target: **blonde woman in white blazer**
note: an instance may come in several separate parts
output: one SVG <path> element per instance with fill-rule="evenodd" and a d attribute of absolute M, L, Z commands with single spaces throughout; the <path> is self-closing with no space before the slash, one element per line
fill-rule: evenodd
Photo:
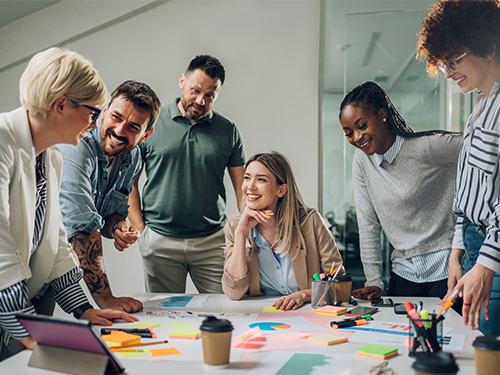
<path fill-rule="evenodd" d="M 51 48 L 37 54 L 32 58 L 20 80 L 20 95 L 23 106 L 11 112 L 0 114 L 0 332 L 1 354 L 5 357 L 12 353 L 12 345 L 7 345 L 9 335 L 31 350 L 36 343 L 14 317 L 17 312 L 36 313 L 31 300 L 47 282 L 54 289 L 56 302 L 67 312 L 97 324 L 111 325 L 108 319 L 121 318 L 132 321 L 137 319 L 125 313 L 111 310 L 93 310 L 78 282 L 81 277 L 78 260 L 67 243 L 65 230 L 62 224 L 58 198 L 62 166 L 62 158 L 55 144 L 60 143 L 77 144 L 87 130 L 95 126 L 95 120 L 108 98 L 106 87 L 91 63 L 76 53 L 56 48 Z"/>

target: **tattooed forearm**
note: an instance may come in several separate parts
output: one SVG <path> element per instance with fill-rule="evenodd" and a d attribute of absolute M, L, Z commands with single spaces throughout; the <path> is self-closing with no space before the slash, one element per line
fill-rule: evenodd
<path fill-rule="evenodd" d="M 102 239 L 100 232 L 97 230 L 89 233 L 81 233 L 73 237 L 70 241 L 70 243 L 78 258 L 84 274 L 84 279 L 94 299 L 99 306 L 111 295 L 111 292 L 106 274 L 104 273 L 103 264 Z"/>

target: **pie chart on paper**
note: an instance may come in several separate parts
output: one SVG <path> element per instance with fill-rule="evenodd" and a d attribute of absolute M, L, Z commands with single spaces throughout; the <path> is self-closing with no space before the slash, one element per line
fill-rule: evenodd
<path fill-rule="evenodd" d="M 288 324 L 281 323 L 275 322 L 257 322 L 259 323 L 254 323 L 248 326 L 251 328 L 258 327 L 261 329 L 259 330 L 268 331 L 274 331 L 285 330 L 290 328 L 292 327 Z"/>

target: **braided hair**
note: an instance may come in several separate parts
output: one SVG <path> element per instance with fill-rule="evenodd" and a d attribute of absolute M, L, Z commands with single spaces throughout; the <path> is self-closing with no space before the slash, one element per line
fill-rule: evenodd
<path fill-rule="evenodd" d="M 411 138 L 436 134 L 450 134 L 450 132 L 439 130 L 433 130 L 416 132 L 408 126 L 391 101 L 384 89 L 374 82 L 370 81 L 366 81 L 352 90 L 351 92 L 346 95 L 341 104 L 340 108 L 339 119 L 341 118 L 341 115 L 344 108 L 349 105 L 358 106 L 364 105 L 371 108 L 377 113 L 381 108 L 385 110 L 387 114 L 387 121 L 386 121 L 389 131 L 395 135 L 398 135 L 404 138 Z"/>

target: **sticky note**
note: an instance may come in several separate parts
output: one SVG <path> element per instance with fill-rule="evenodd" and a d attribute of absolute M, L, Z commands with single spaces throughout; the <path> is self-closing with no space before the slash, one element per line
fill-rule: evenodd
<path fill-rule="evenodd" d="M 151 349 L 149 350 L 151 354 L 153 357 L 160 356 L 177 355 L 182 353 L 177 349 L 174 347 L 170 348 L 158 349 Z"/>
<path fill-rule="evenodd" d="M 150 322 L 140 322 L 127 326 L 130 328 L 151 328 L 158 327 L 161 325 L 159 324 L 158 324 Z"/>
<path fill-rule="evenodd" d="M 190 339 L 195 340 L 201 337 L 201 331 L 198 329 L 179 328 L 168 334 L 170 338 L 185 339 Z"/>
<path fill-rule="evenodd" d="M 280 309 L 276 309 L 276 308 L 271 306 L 267 306 L 261 311 L 264 312 L 285 312 L 285 310 Z"/>
<path fill-rule="evenodd" d="M 346 307 L 336 306 L 327 305 L 319 308 L 315 311 L 319 314 L 332 315 L 341 315 L 346 313 L 347 312 L 347 308 Z"/>
<path fill-rule="evenodd" d="M 106 335 L 101 336 L 102 340 L 107 343 L 122 345 L 139 343 L 141 339 L 141 336 L 123 332 L 117 331 L 113 331 L 113 333 Z"/>
<path fill-rule="evenodd" d="M 151 356 L 151 355 L 150 351 L 146 349 L 147 350 L 132 352 L 120 352 L 120 356 L 123 358 L 131 358 L 140 357 Z"/>
<path fill-rule="evenodd" d="M 308 340 L 314 342 L 319 343 L 325 345 L 332 345 L 346 342 L 349 340 L 345 337 L 338 336 L 328 333 L 324 334 L 322 334 L 310 336 L 309 335 Z"/>
<path fill-rule="evenodd" d="M 385 359 L 390 358 L 398 354 L 398 349 L 393 347 L 386 346 L 382 345 L 370 344 L 359 348 L 356 350 L 356 354 L 367 356 L 380 358 Z"/>

